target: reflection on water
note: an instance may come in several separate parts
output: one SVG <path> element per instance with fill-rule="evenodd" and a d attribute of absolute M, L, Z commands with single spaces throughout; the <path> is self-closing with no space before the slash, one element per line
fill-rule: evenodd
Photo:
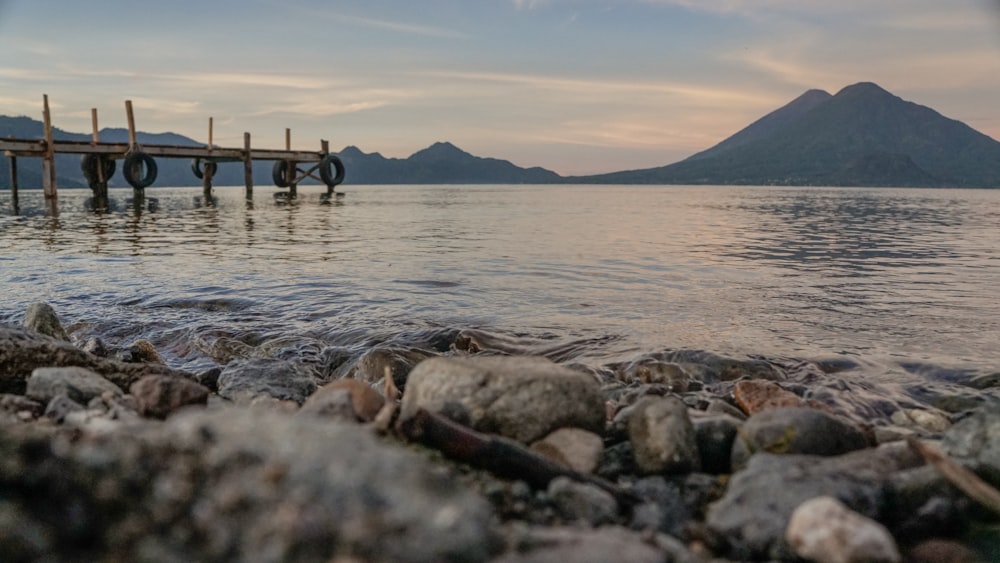
<path fill-rule="evenodd" d="M 210 361 L 196 342 L 218 332 L 256 341 L 281 334 L 349 346 L 405 341 L 420 331 L 444 327 L 473 328 L 546 342 L 582 342 L 564 357 L 592 363 L 623 360 L 641 352 L 686 348 L 732 353 L 817 358 L 844 356 L 905 373 L 904 365 L 938 365 L 990 371 L 1000 366 L 1000 302 L 994 289 L 1000 277 L 1000 191 L 945 190 L 700 187 L 348 186 L 346 196 L 327 200 L 319 189 L 304 188 L 295 200 L 276 198 L 262 189 L 249 201 L 240 188 L 216 188 L 216 197 L 205 202 L 199 189 L 149 189 L 158 205 L 131 205 L 131 190 L 111 190 L 112 207 L 106 212 L 87 211 L 85 191 L 62 190 L 58 215 L 47 214 L 40 192 L 21 192 L 20 215 L 12 214 L 8 192 L 0 192 L 0 281 L 4 289 L 0 321 L 13 321 L 35 300 L 50 300 L 67 320 L 110 338 L 147 337 L 170 349 L 175 362 L 201 366 Z"/>

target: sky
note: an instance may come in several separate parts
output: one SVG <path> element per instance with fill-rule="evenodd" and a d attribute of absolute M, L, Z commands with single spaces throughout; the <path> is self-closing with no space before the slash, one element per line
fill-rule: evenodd
<path fill-rule="evenodd" d="M 350 145 L 389 157 L 405 157 L 438 141 L 448 141 L 478 156 L 502 158 L 524 167 L 541 166 L 567 176 L 662 166 L 710 147 L 813 87 L 834 93 L 851 84 L 868 80 L 907 100 L 922 104 L 1000 140 L 1000 0 L 169 0 L 0 0 L 0 115 L 42 117 L 42 94 L 48 94 L 54 125 L 69 132 L 91 132 L 91 108 L 97 108 L 101 127 L 125 127 L 125 99 L 133 102 L 138 130 L 174 132 L 207 142 L 210 116 L 215 144 L 242 148 L 244 131 L 251 133 L 255 148 L 284 148 L 286 128 L 290 128 L 293 149 L 319 149 L 321 139 L 329 140 L 333 152 Z"/>

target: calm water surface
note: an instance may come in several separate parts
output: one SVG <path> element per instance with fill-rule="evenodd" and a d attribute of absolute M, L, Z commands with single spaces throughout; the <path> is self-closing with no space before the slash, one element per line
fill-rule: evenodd
<path fill-rule="evenodd" d="M 538 186 L 346 186 L 346 196 L 324 205 L 319 188 L 302 188 L 298 200 L 287 203 L 272 198 L 273 188 L 258 187 L 252 201 L 245 200 L 242 188 L 217 188 L 215 205 L 203 205 L 200 189 L 148 189 L 159 202 L 155 209 L 132 207 L 130 190 L 111 190 L 116 209 L 102 214 L 86 210 L 87 190 L 61 190 L 57 217 L 45 213 L 40 191 L 22 191 L 20 215 L 12 213 L 8 191 L 0 192 L 0 322 L 19 322 L 27 305 L 40 299 L 51 303 L 76 336 L 99 335 L 112 345 L 124 345 L 139 337 L 150 339 L 174 366 L 197 370 L 215 364 L 207 352 L 212 340 L 225 336 L 253 345 L 369 347 L 381 343 L 418 345 L 440 329 L 475 329 L 521 349 L 594 365 L 632 358 L 644 352 L 681 349 L 805 359 L 849 358 L 885 382 L 943 370 L 957 377 L 1000 371 L 1000 191 L 823 188 Z"/>

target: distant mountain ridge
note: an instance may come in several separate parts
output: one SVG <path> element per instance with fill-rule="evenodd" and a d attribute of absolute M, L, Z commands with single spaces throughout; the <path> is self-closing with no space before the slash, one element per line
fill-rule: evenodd
<path fill-rule="evenodd" d="M 900 99 L 872 82 L 863 82 L 845 87 L 835 95 L 813 88 L 713 146 L 667 166 L 586 176 L 564 177 L 542 167 L 520 168 L 509 161 L 472 155 L 447 142 L 438 142 L 405 158 L 390 158 L 349 146 L 338 153 L 346 166 L 346 184 L 536 184 L 565 183 L 850 186 L 959 187 L 1000 188 L 1000 142 L 930 108 Z M 158 159 L 160 174 L 155 186 L 199 186 L 187 160 Z M 42 124 L 28 117 L 0 117 L 0 137 L 42 138 Z M 57 173 L 60 187 L 86 187 L 76 155 L 57 155 Z M 203 145 L 193 139 L 170 133 L 138 133 L 139 144 Z M 214 182 L 218 185 L 243 185 L 243 172 L 241 163 L 221 163 Z M 40 164 L 19 166 L 19 184 L 25 187 L 41 186 Z M 271 186 L 271 162 L 254 162 L 254 185 Z M 101 139 L 115 142 L 128 140 L 125 129 L 102 129 Z M 55 139 L 89 140 L 91 136 L 54 130 Z M 0 189 L 9 185 L 7 158 L 0 159 Z M 111 186 L 125 186 L 120 172 L 112 178 Z"/>
<path fill-rule="evenodd" d="M 384 157 L 378 153 L 368 154 L 351 145 L 338 153 L 346 166 L 346 184 L 533 184 L 558 182 L 562 178 L 556 173 L 539 167 L 521 168 L 506 160 L 474 156 L 447 142 L 438 142 L 404 159 Z M 159 175 L 153 187 L 171 187 L 200 186 L 202 182 L 193 175 L 188 159 L 157 158 Z M 0 117 L 0 136 L 26 139 L 43 138 L 42 122 L 26 117 Z M 79 155 L 58 154 L 56 158 L 57 182 L 61 188 L 77 188 L 88 186 L 79 167 Z M 182 146 L 201 146 L 205 144 L 178 134 L 136 132 L 139 144 L 160 144 Z M 19 185 L 26 188 L 41 186 L 40 159 L 25 159 L 18 166 Z M 214 181 L 216 185 L 244 185 L 243 164 L 238 163 L 220 163 Z M 272 186 L 271 161 L 255 161 L 254 166 L 254 183 L 258 186 Z M 103 142 L 128 142 L 127 129 L 102 129 L 99 134 Z M 71 133 L 53 127 L 53 137 L 57 140 L 90 141 L 90 134 Z M 0 189 L 9 188 L 9 161 L 4 158 L 0 160 Z M 113 187 L 128 186 L 118 171 L 108 184 Z"/>
<path fill-rule="evenodd" d="M 1000 187 L 1000 143 L 963 123 L 943 116 L 930 108 L 903 100 L 869 81 L 846 87 L 833 96 L 818 90 L 811 90 L 711 148 L 679 162 L 662 167 L 572 178 L 571 181 L 590 183 L 702 184 L 955 187 Z"/>

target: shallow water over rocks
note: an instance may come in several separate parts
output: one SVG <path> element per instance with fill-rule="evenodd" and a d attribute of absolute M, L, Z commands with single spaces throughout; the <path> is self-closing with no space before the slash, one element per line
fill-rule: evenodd
<path fill-rule="evenodd" d="M 319 188 L 303 187 L 298 201 L 272 199 L 271 188 L 259 188 L 250 202 L 239 188 L 217 188 L 215 201 L 206 206 L 198 189 L 149 189 L 157 205 L 136 208 L 126 203 L 130 190 L 111 190 L 116 207 L 100 214 L 86 209 L 86 190 L 62 190 L 58 216 L 46 215 L 40 192 L 22 192 L 20 215 L 10 213 L 9 193 L 0 194 L 0 286 L 0 323 L 19 323 L 28 305 L 41 300 L 53 305 L 77 345 L 96 337 L 115 350 L 148 339 L 171 367 L 200 373 L 239 360 L 279 359 L 314 366 L 327 380 L 361 369 L 362 379 L 375 382 L 390 368 L 397 385 L 405 385 L 405 374 L 425 356 L 460 351 L 541 356 L 591 372 L 608 385 L 665 384 L 693 392 L 708 384 L 723 390 L 741 376 L 772 379 L 857 420 L 886 421 L 902 409 L 934 409 L 954 415 L 977 406 L 1000 385 L 1000 304 L 993 289 L 1000 276 L 1000 191 L 720 187 L 348 186 L 346 196 L 324 204 Z"/>

